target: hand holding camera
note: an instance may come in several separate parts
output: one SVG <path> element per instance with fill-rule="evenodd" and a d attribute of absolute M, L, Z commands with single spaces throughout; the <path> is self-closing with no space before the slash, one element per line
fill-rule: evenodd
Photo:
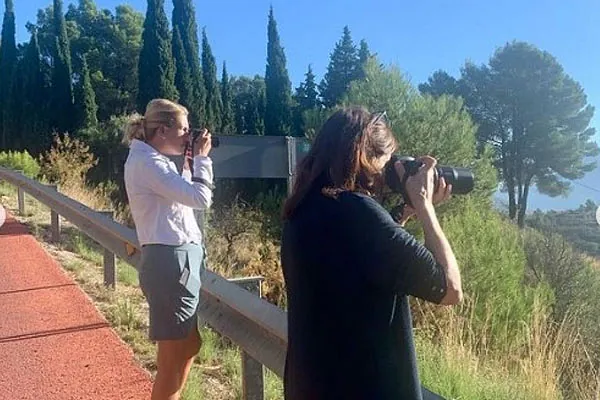
<path fill-rule="evenodd" d="M 191 143 L 193 151 L 193 156 L 200 155 L 206 157 L 209 153 L 212 147 L 212 140 L 210 132 L 206 128 L 194 130 L 191 136 Z"/>
<path fill-rule="evenodd" d="M 417 170 L 407 176 L 404 186 L 404 189 L 408 198 L 404 207 L 401 220 L 405 222 L 412 216 L 433 211 L 433 206 L 440 204 L 446 201 L 450 198 L 452 190 L 452 184 L 447 184 L 445 178 L 442 176 L 436 179 L 436 170 L 437 160 L 429 156 L 425 156 L 419 159 L 421 163 Z M 396 172 L 399 177 L 404 177 L 407 172 L 405 165 L 402 161 L 394 161 L 394 167 Z"/>
<path fill-rule="evenodd" d="M 451 193 L 460 194 L 467 194 L 474 188 L 474 174 L 469 169 L 437 165 L 437 160 L 428 156 L 416 160 L 411 157 L 401 157 L 393 155 L 385 168 L 385 180 L 388 187 L 394 192 L 402 195 L 404 202 L 400 212 L 399 223 L 404 224 L 412 215 L 427 211 L 433 211 L 433 206 L 441 203 L 447 200 Z"/>

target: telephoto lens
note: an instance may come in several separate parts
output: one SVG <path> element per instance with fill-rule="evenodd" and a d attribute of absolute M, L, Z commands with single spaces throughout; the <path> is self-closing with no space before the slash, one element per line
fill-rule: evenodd
<path fill-rule="evenodd" d="M 384 171 L 385 180 L 386 184 L 393 192 L 402 194 L 406 204 L 411 205 L 410 199 L 406 191 L 404 184 L 407 178 L 417 173 L 424 163 L 412 157 L 393 155 L 390 160 L 386 165 Z M 443 177 L 447 184 L 452 184 L 452 194 L 467 194 L 473 190 L 474 186 L 474 174 L 470 169 L 459 167 L 438 165 L 435 167 L 434 180 L 434 184 L 436 188 L 439 181 L 439 177 Z M 401 161 L 405 170 L 405 174 L 402 178 L 398 176 L 394 166 L 397 161 Z"/>

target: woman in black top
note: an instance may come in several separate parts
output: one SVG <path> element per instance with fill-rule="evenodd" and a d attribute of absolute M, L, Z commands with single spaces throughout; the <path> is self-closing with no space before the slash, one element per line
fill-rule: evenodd
<path fill-rule="evenodd" d="M 448 198 L 452 188 L 441 181 L 437 192 L 433 193 L 433 171 L 436 161 L 430 157 L 422 157 L 425 166 L 405 183 L 413 208 L 406 208 L 399 225 L 374 197 L 383 190 L 383 169 L 397 147 L 393 134 L 379 114 L 372 114 L 361 108 L 348 108 L 337 112 L 324 124 L 307 155 L 298 166 L 294 191 L 284 205 L 284 226 L 282 238 L 282 264 L 288 299 L 288 347 L 284 380 L 286 400 L 350 400 L 423 399 L 418 375 L 408 299 L 409 295 L 440 304 L 456 304 L 462 300 L 461 281 L 456 259 L 436 217 L 433 205 Z M 401 226 L 413 214 L 423 223 L 426 247 L 418 241 Z M 397 174 L 403 176 L 403 165 L 399 162 L 395 165 Z"/>

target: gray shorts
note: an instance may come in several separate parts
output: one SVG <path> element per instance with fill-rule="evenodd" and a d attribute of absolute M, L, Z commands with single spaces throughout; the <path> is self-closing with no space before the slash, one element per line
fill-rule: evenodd
<path fill-rule="evenodd" d="M 140 286 L 149 305 L 149 338 L 154 341 L 165 340 L 176 340 L 186 338 L 192 328 L 198 329 L 197 312 L 199 301 L 201 282 L 201 273 L 204 268 L 204 251 L 202 246 L 194 243 L 189 243 L 177 246 L 157 244 L 143 245 L 141 252 L 141 266 L 139 276 Z"/>

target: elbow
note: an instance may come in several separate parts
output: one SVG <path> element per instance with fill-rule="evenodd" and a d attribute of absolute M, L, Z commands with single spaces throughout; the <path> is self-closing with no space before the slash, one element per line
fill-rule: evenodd
<path fill-rule="evenodd" d="M 202 197 L 201 202 L 203 209 L 208 209 L 212 206 L 213 198 L 211 193 L 210 195 L 204 196 Z"/>
<path fill-rule="evenodd" d="M 194 207 L 195 208 L 199 210 L 208 210 L 212 205 L 212 196 L 199 196 L 196 200 Z"/>
<path fill-rule="evenodd" d="M 460 304 L 463 300 L 463 292 L 460 286 L 449 285 L 445 295 L 440 302 L 440 304 L 445 305 L 456 305 Z"/>

